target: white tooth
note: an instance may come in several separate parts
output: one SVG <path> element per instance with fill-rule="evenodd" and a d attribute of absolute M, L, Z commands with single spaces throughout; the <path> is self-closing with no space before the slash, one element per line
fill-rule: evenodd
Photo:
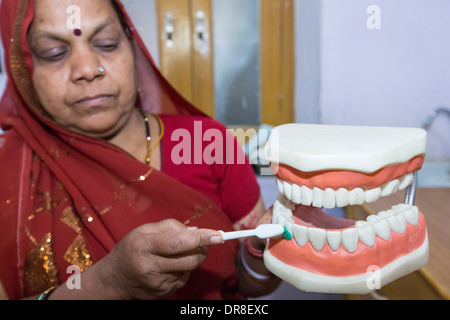
<path fill-rule="evenodd" d="M 313 190 L 313 197 L 312 206 L 316 207 L 321 208 L 323 204 L 323 197 L 324 191 L 316 187 Z"/>
<path fill-rule="evenodd" d="M 284 216 L 289 221 L 293 221 L 292 218 L 293 214 L 291 210 L 288 208 L 284 206 L 283 206 L 280 211 L 280 215 Z"/>
<path fill-rule="evenodd" d="M 397 214 L 387 218 L 387 220 L 389 223 L 391 229 L 395 232 L 401 234 L 406 230 L 406 217 L 401 214 Z"/>
<path fill-rule="evenodd" d="M 399 179 L 395 179 L 397 180 L 394 180 L 394 187 L 392 191 L 392 194 L 396 193 L 399 189 L 400 180 Z"/>
<path fill-rule="evenodd" d="M 375 234 L 376 236 L 375 228 L 369 223 L 365 221 L 357 221 L 355 225 L 356 229 L 358 230 L 359 240 L 369 247 L 372 247 L 375 243 Z"/>
<path fill-rule="evenodd" d="M 362 188 L 356 188 L 350 191 L 349 192 L 349 204 L 352 205 L 361 205 L 364 203 L 365 197 L 364 192 Z"/>
<path fill-rule="evenodd" d="M 390 237 L 390 230 L 389 223 L 387 220 L 375 215 L 370 215 L 367 219 L 368 222 L 372 224 L 375 229 L 376 234 L 382 239 L 387 241 Z"/>
<path fill-rule="evenodd" d="M 282 181 L 278 179 L 276 179 L 277 185 L 279 192 L 279 193 L 283 194 L 283 181 Z"/>
<path fill-rule="evenodd" d="M 351 253 L 355 251 L 356 251 L 358 242 L 358 230 L 355 228 L 349 228 L 351 229 L 344 230 L 342 233 L 342 243 L 347 250 Z"/>
<path fill-rule="evenodd" d="M 402 233 L 405 231 L 407 223 L 406 218 L 402 213 L 400 213 L 396 215 L 399 220 L 400 220 L 401 228 L 403 230 Z"/>
<path fill-rule="evenodd" d="M 278 215 L 278 218 L 276 222 L 274 223 L 277 224 L 284 226 L 285 222 L 285 219 L 283 215 Z"/>
<path fill-rule="evenodd" d="M 283 206 L 280 202 L 279 200 L 276 200 L 273 206 L 272 224 L 277 224 L 278 219 L 278 215 L 279 216 Z"/>
<path fill-rule="evenodd" d="M 366 220 L 368 222 L 372 224 L 376 222 L 377 221 L 381 220 L 381 218 L 379 216 L 375 215 L 369 215 Z"/>
<path fill-rule="evenodd" d="M 322 250 L 322 249 L 326 242 L 326 231 L 322 229 L 316 228 L 308 228 L 308 236 L 311 243 L 314 248 L 318 251 Z"/>
<path fill-rule="evenodd" d="M 327 231 L 327 240 L 330 247 L 333 251 L 337 251 L 340 246 L 341 240 L 341 232 L 339 231 Z"/>
<path fill-rule="evenodd" d="M 413 205 L 402 203 L 395 205 L 390 209 L 397 211 L 395 212 L 400 212 L 410 209 L 412 206 Z"/>
<path fill-rule="evenodd" d="M 272 224 L 276 224 L 277 218 L 278 220 L 278 214 L 279 202 L 280 201 L 276 200 L 273 206 L 272 213 L 273 211 L 272 218 Z"/>
<path fill-rule="evenodd" d="M 301 203 L 304 205 L 309 206 L 312 204 L 313 194 L 312 190 L 309 188 L 305 186 L 302 186 L 301 189 Z"/>
<path fill-rule="evenodd" d="M 296 241 L 300 246 L 304 246 L 308 241 L 309 240 L 307 227 L 300 225 L 293 224 L 293 234 Z"/>
<path fill-rule="evenodd" d="M 336 197 L 334 189 L 328 188 L 324 191 L 323 200 L 323 207 L 329 209 L 334 208 L 336 205 Z"/>
<path fill-rule="evenodd" d="M 283 184 L 283 188 L 284 192 L 283 193 L 286 197 L 287 199 L 291 200 L 291 193 L 292 188 L 291 184 L 287 183 L 289 182 L 284 181 Z"/>
<path fill-rule="evenodd" d="M 280 213 L 277 217 L 277 218 L 274 223 L 275 224 L 282 224 L 280 225 L 284 226 L 284 220 L 285 220 L 283 215 L 281 214 Z"/>
<path fill-rule="evenodd" d="M 400 180 L 396 179 L 389 182 L 388 182 L 382 186 L 381 187 L 381 196 L 384 197 L 390 195 L 395 192 L 398 188 L 399 181 Z"/>
<path fill-rule="evenodd" d="M 280 215 L 278 219 L 278 224 L 279 224 L 283 226 L 292 234 L 293 224 L 293 222 L 291 218 L 287 217 L 284 215 Z"/>
<path fill-rule="evenodd" d="M 381 188 L 379 187 L 377 188 L 365 191 L 365 202 L 367 203 L 371 203 L 376 201 L 380 198 L 381 192 Z"/>
<path fill-rule="evenodd" d="M 344 188 L 340 188 L 340 189 L 336 191 L 336 205 L 339 207 L 344 207 L 348 205 L 349 203 L 349 194 L 348 190 Z"/>
<path fill-rule="evenodd" d="M 286 221 L 285 227 L 291 235 L 292 233 L 293 235 L 293 227 L 295 224 L 291 221 Z"/>
<path fill-rule="evenodd" d="M 284 214 L 283 215 L 287 222 L 290 223 L 294 223 L 294 221 L 292 217 L 293 217 L 293 215 L 292 211 L 289 210 L 288 209 L 289 213 L 288 215 Z"/>
<path fill-rule="evenodd" d="M 273 208 L 272 223 L 274 224 L 278 224 L 279 218 L 280 216 L 284 216 L 288 218 L 290 220 L 293 214 L 291 210 L 280 202 L 280 199 L 277 199 L 274 204 Z"/>
<path fill-rule="evenodd" d="M 384 211 L 380 211 L 377 215 L 381 218 L 387 218 L 393 216 L 395 213 L 395 211 L 390 209 Z"/>
<path fill-rule="evenodd" d="M 419 212 L 417 207 L 416 206 L 412 206 L 412 207 L 406 210 L 402 213 L 405 217 L 408 223 L 409 223 L 412 225 L 417 226 L 419 218 Z"/>
<path fill-rule="evenodd" d="M 413 173 L 409 173 L 399 178 L 399 190 L 402 190 L 409 186 L 412 183 L 413 179 Z"/>
<path fill-rule="evenodd" d="M 366 221 L 361 220 L 357 221 L 356 220 L 355 227 L 356 228 L 361 228 L 361 229 L 367 226 L 367 225 L 371 225 Z"/>
<path fill-rule="evenodd" d="M 292 193 L 291 197 L 293 202 L 296 204 L 300 204 L 301 202 L 301 187 L 295 184 L 293 184 L 292 187 Z"/>

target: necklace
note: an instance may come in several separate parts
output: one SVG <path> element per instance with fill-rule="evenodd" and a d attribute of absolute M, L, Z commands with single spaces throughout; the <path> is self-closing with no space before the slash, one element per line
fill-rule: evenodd
<path fill-rule="evenodd" d="M 140 112 L 144 119 L 145 124 L 146 128 L 146 141 L 147 149 L 145 161 L 146 164 L 149 165 L 151 160 L 151 136 L 149 123 L 149 119 L 142 109 L 139 109 Z"/>
<path fill-rule="evenodd" d="M 151 143 L 152 139 L 150 129 L 149 118 L 147 114 L 142 109 L 138 109 L 142 116 L 144 120 L 146 128 L 146 142 L 147 150 L 146 154 L 145 163 L 149 166 L 151 161 L 151 156 L 153 152 L 153 149 L 159 147 L 157 146 L 161 143 L 163 136 L 164 138 L 165 130 L 164 125 L 161 118 L 156 114 L 152 114 L 157 120 L 159 124 L 160 131 L 160 135 L 158 139 L 154 144 L 152 147 Z"/>

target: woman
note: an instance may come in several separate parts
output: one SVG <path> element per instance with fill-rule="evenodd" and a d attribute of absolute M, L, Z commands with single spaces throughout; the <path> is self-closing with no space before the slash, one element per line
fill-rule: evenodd
<path fill-rule="evenodd" d="M 2 234 L 0 249 L 0 297 L 54 299 L 236 299 L 249 295 L 260 295 L 273 290 L 279 282 L 264 266 L 261 256 L 264 242 L 254 238 L 240 249 L 239 241 L 228 241 L 223 244 L 219 230 L 248 227 L 270 221 L 270 212 L 264 212 L 257 185 L 248 165 L 202 164 L 176 164 L 174 149 L 180 141 L 172 139 L 172 133 L 179 128 L 194 134 L 200 123 L 203 132 L 212 128 L 226 136 L 225 128 L 190 105 L 160 75 L 121 4 L 110 0 L 81 0 L 67 1 L 45 0 L 2 0 L 0 18 L 9 76 L 9 82 L 0 106 L 0 123 L 7 132 L 0 140 L 0 223 Z M 67 25 L 69 5 L 79 6 L 81 15 L 81 29 L 72 30 Z M 243 260 L 235 267 L 239 249 Z M 68 279 L 76 281 L 73 286 L 64 284 Z M 77 279 L 76 269 L 82 272 Z M 230 152 L 225 143 L 224 152 Z"/>

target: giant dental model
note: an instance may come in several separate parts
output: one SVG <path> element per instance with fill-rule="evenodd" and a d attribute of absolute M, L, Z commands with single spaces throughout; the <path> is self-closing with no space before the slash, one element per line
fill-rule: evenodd
<path fill-rule="evenodd" d="M 294 237 L 290 240 L 277 238 L 268 240 L 264 256 L 264 262 L 268 269 L 287 282 L 302 290 L 316 292 L 366 294 L 424 266 L 428 260 L 428 241 L 425 219 L 414 204 L 416 173 L 423 166 L 426 144 L 426 133 L 423 129 L 405 128 L 363 127 L 293 124 L 288 124 L 275 128 L 266 146 L 265 155 L 276 175 L 278 188 L 281 194 L 273 207 L 273 223 L 282 224 Z M 356 221 L 332 217 L 323 212 L 320 207 L 329 208 L 374 202 L 380 198 L 408 187 L 406 203 L 395 205 L 390 209 L 368 217 L 366 221 Z"/>

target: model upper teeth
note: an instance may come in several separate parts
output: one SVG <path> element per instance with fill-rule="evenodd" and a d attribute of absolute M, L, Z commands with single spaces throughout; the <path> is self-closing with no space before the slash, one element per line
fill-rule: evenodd
<path fill-rule="evenodd" d="M 298 124 L 285 124 L 274 129 L 264 151 L 265 158 L 272 163 L 281 163 L 300 170 L 310 172 L 319 170 L 338 169 L 372 173 L 388 164 L 405 162 L 418 155 L 426 153 L 426 130 L 411 128 L 379 127 L 340 126 L 326 125 Z"/>
<path fill-rule="evenodd" d="M 305 246 L 309 241 L 315 250 L 322 250 L 327 243 L 333 251 L 337 251 L 341 245 L 349 252 L 353 252 L 357 250 L 358 241 L 360 241 L 370 248 L 375 244 L 375 237 L 377 236 L 384 240 L 390 240 L 391 232 L 404 233 L 408 223 L 415 226 L 417 225 L 419 217 L 419 211 L 417 207 L 406 204 L 399 204 L 394 206 L 389 210 L 380 212 L 376 215 L 369 216 L 366 221 L 357 221 L 354 227 L 337 230 L 330 230 L 313 227 L 308 227 L 294 222 L 293 218 L 293 214 L 291 210 L 292 206 L 285 206 L 280 199 L 275 202 L 274 207 L 273 223 L 277 223 L 282 225 L 288 229 L 293 235 L 296 242 L 301 246 Z"/>
<path fill-rule="evenodd" d="M 308 206 L 321 207 L 327 208 L 342 207 L 349 205 L 360 205 L 364 203 L 371 203 L 376 201 L 381 197 L 389 196 L 399 190 L 403 190 L 411 184 L 413 179 L 413 174 L 409 173 L 397 179 L 388 182 L 380 187 L 369 190 L 364 190 L 361 188 L 355 188 L 352 190 L 341 188 L 336 191 L 330 188 L 323 190 L 316 187 L 312 189 L 305 186 L 301 186 L 277 179 L 278 191 L 288 199 L 296 204 L 300 204 Z"/>

